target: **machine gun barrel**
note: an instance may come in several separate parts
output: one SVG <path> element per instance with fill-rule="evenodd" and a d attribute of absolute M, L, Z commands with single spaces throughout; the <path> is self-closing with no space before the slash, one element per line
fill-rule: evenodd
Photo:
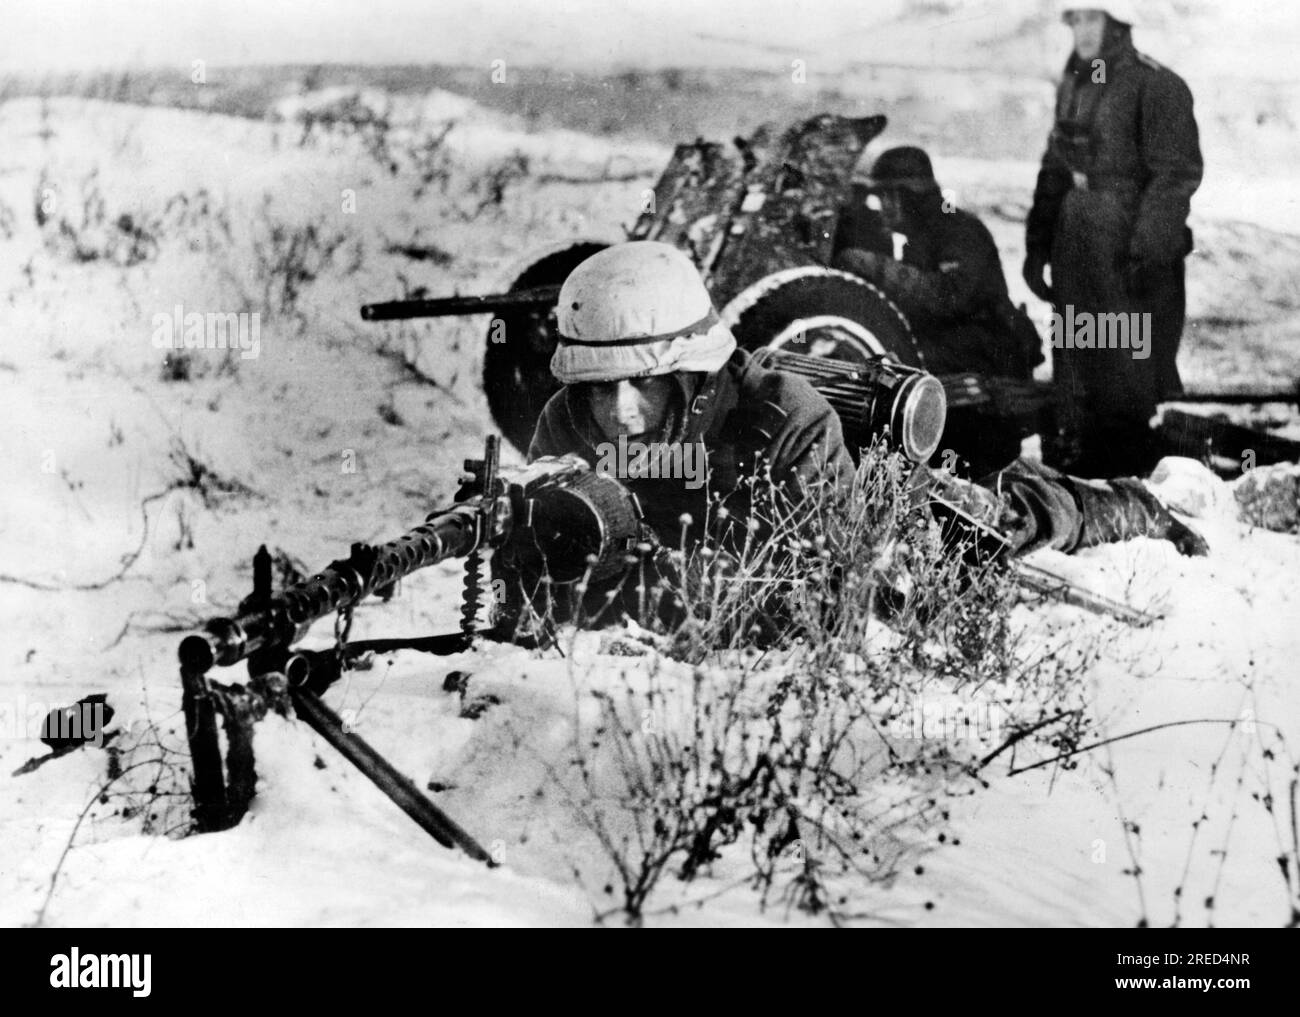
<path fill-rule="evenodd" d="M 182 665 L 202 672 L 214 665 L 229 666 L 268 646 L 290 646 L 311 623 L 338 610 L 352 606 L 373 592 L 418 570 L 448 558 L 468 555 L 484 536 L 478 506 L 469 502 L 430 515 L 424 524 L 381 546 L 353 544 L 349 558 L 335 561 L 319 573 L 290 586 L 281 593 L 245 607 L 237 616 L 211 620 L 202 632 L 186 637 L 179 649 Z"/>
<path fill-rule="evenodd" d="M 549 308 L 555 304 L 561 289 L 557 284 L 516 290 L 511 292 L 476 296 L 458 296 L 439 298 L 391 301 L 362 305 L 360 313 L 363 321 L 382 321 L 453 316 L 523 309 Z"/>

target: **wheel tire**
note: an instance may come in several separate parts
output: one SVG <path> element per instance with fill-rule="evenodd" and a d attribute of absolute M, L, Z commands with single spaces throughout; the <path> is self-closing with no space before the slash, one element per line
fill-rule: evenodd
<path fill-rule="evenodd" d="M 862 279 L 838 270 L 810 266 L 773 273 L 735 297 L 722 313 L 740 345 L 748 350 L 772 346 L 797 353 L 856 361 L 880 355 L 906 366 L 925 368 L 924 358 L 904 314 L 880 289 Z"/>
<path fill-rule="evenodd" d="M 550 364 L 558 339 L 554 324 L 553 308 L 529 310 L 511 310 L 496 315 L 496 319 L 504 323 L 505 342 L 493 341 L 494 332 L 500 335 L 496 325 L 489 326 L 484 363 L 484 388 L 492 418 L 506 439 L 525 454 L 546 401 L 561 387 L 551 374 Z M 561 284 L 578 264 L 609 245 L 601 242 L 579 242 L 546 255 L 530 265 L 509 287 L 510 292 L 531 287 Z"/>

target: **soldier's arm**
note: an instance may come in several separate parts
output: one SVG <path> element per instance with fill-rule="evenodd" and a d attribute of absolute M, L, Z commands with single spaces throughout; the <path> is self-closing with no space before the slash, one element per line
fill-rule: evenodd
<path fill-rule="evenodd" d="M 997 254 L 990 240 L 986 245 L 973 226 L 962 226 L 949 230 L 938 248 L 939 271 L 926 271 L 901 262 L 853 249 L 845 250 L 837 259 L 836 265 L 879 284 L 906 314 L 921 313 L 928 317 L 944 319 L 966 318 L 980 310 L 987 295 L 982 290 L 981 281 L 988 274 L 990 257 L 996 262 Z"/>
<path fill-rule="evenodd" d="M 1190 199 L 1202 180 L 1203 164 L 1190 89 L 1173 73 L 1162 69 L 1150 76 L 1142 95 L 1139 147 L 1149 178 L 1142 195 L 1130 248 L 1134 259 L 1154 263 L 1177 261 L 1186 254 L 1184 227 L 1190 210 Z"/>
<path fill-rule="evenodd" d="M 888 255 L 892 250 L 892 239 L 890 231 L 886 228 L 880 213 L 865 206 L 865 195 L 855 188 L 852 202 L 845 207 L 838 218 L 832 246 L 833 255 L 850 248 L 858 248 Z"/>
<path fill-rule="evenodd" d="M 1032 206 L 1026 221 L 1026 253 L 1038 255 L 1045 261 L 1049 260 L 1060 209 L 1066 195 L 1073 188 L 1073 177 L 1068 165 L 1061 159 L 1050 142 L 1043 157 L 1037 179 Z"/>
<path fill-rule="evenodd" d="M 1070 166 L 1056 148 L 1055 123 L 1041 162 L 1031 208 L 1026 220 L 1026 253 L 1044 263 L 1049 262 L 1061 206 L 1067 194 L 1073 187 L 1073 176 Z M 1062 108 L 1062 90 L 1065 86 L 1060 84 L 1056 94 L 1056 109 Z"/>
<path fill-rule="evenodd" d="M 828 486 L 839 492 L 843 491 L 852 478 L 854 467 L 843 438 L 842 428 L 837 414 L 829 408 L 827 413 L 809 422 L 777 444 L 771 460 L 776 464 L 772 475 L 806 494 Z"/>
<path fill-rule="evenodd" d="M 803 379 L 777 377 L 768 405 L 780 408 L 775 414 L 764 414 L 765 419 L 759 426 L 766 430 L 766 443 L 761 460 L 770 467 L 771 477 L 789 503 L 820 511 L 820 515 L 834 514 L 833 506 L 850 495 L 855 468 L 845 442 L 839 417 L 825 400 Z"/>
<path fill-rule="evenodd" d="M 551 397 L 545 405 L 536 425 L 527 453 L 527 461 L 531 463 L 543 456 L 561 455 L 579 450 L 578 443 L 571 427 L 567 425 L 568 415 L 566 393 L 562 390 Z"/>

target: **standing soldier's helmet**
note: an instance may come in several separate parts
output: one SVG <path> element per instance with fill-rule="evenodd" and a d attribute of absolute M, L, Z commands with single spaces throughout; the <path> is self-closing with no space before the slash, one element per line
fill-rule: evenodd
<path fill-rule="evenodd" d="M 876 160 L 871 169 L 867 184 L 872 190 L 905 190 L 923 194 L 939 190 L 930 159 L 925 151 L 917 147 L 905 146 L 890 149 L 882 153 Z"/>
<path fill-rule="evenodd" d="M 633 241 L 609 247 L 589 257 L 573 270 L 562 285 L 556 308 L 559 342 L 551 362 L 551 371 L 560 383 L 603 382 L 681 372 L 714 373 L 724 365 L 737 345 L 729 328 L 719 318 L 701 276 L 689 256 L 671 245 L 653 241 Z"/>
<path fill-rule="evenodd" d="M 1100 0 L 1094 5 L 1079 2 L 1079 0 L 1060 0 L 1058 6 L 1062 20 L 1072 11 L 1087 10 L 1102 10 L 1111 20 L 1131 27 L 1137 23 L 1138 16 L 1136 3 L 1131 0 Z"/>

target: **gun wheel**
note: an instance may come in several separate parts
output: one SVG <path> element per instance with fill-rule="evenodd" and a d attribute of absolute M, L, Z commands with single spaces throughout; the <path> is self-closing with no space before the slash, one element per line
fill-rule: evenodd
<path fill-rule="evenodd" d="M 553 308 L 507 311 L 498 315 L 488 330 L 483 374 L 484 388 L 492 418 L 507 440 L 521 451 L 526 452 L 545 403 L 560 387 L 550 372 L 550 362 L 557 343 Z M 579 263 L 610 245 L 591 241 L 566 246 L 535 261 L 511 283 L 509 292 L 533 287 L 560 284 Z"/>
<path fill-rule="evenodd" d="M 925 367 L 924 358 L 902 311 L 877 287 L 849 273 L 815 266 L 807 266 L 770 274 L 736 296 L 722 312 L 741 346 L 748 349 L 775 348 L 811 356 L 859 362 L 882 357 L 907 366 Z"/>

